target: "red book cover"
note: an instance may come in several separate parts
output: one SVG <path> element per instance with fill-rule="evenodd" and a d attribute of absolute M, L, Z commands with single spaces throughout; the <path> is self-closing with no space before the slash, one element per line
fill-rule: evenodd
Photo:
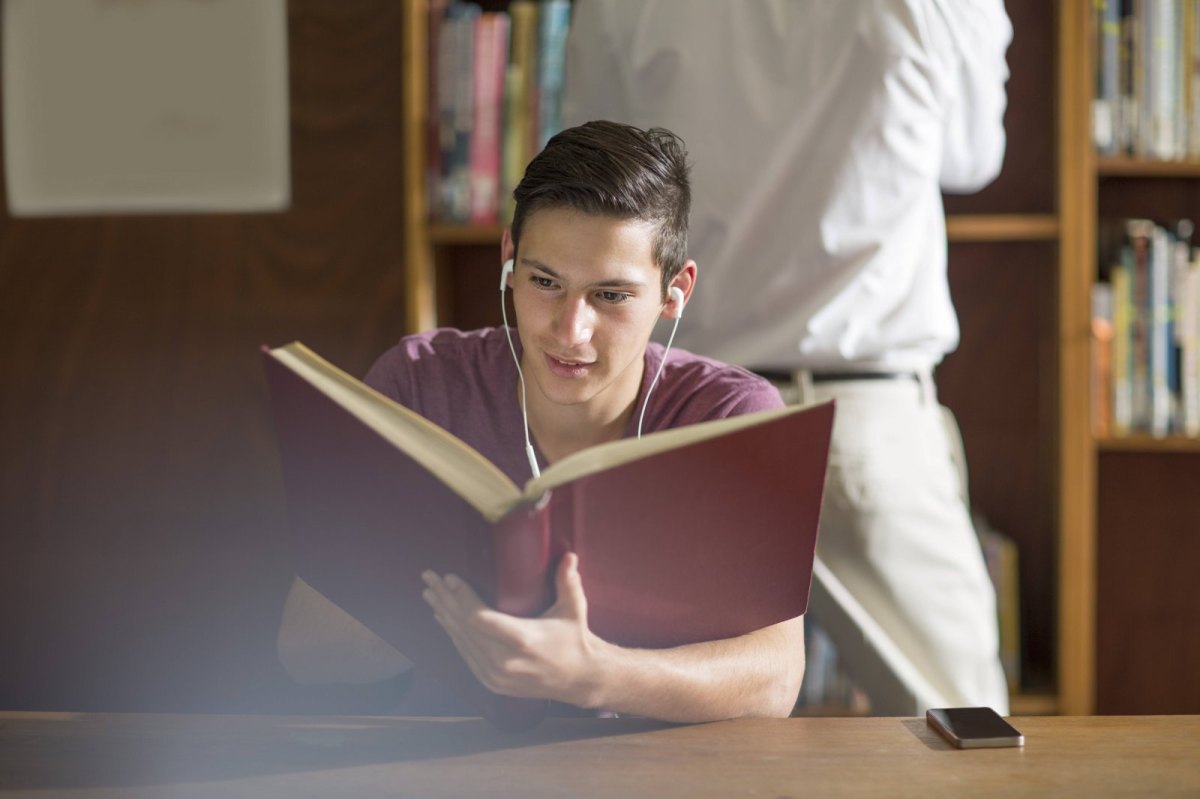
<path fill-rule="evenodd" d="M 832 403 L 760 413 L 665 431 L 594 447 L 550 466 L 522 490 L 460 440 L 324 362 L 299 344 L 265 352 L 297 571 L 309 585 L 479 708 L 481 714 L 504 726 L 523 726 L 538 720 L 545 703 L 494 696 L 474 678 L 422 599 L 424 569 L 462 575 L 493 607 L 518 615 L 537 615 L 552 603 L 554 569 L 563 552 L 577 552 L 593 631 L 619 645 L 658 648 L 733 637 L 801 615 L 806 612 L 833 414 Z"/>

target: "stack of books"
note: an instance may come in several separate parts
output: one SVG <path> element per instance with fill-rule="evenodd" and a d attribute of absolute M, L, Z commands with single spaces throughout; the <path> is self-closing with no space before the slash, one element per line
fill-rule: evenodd
<path fill-rule="evenodd" d="M 436 221 L 459 224 L 493 224 L 510 221 L 513 210 L 511 195 L 529 161 L 562 126 L 561 110 L 566 41 L 571 9 L 569 0 L 512 0 L 506 11 L 484 12 L 474 3 L 440 1 L 430 4 L 430 206 Z"/>
<path fill-rule="evenodd" d="M 1200 436 L 1200 252 L 1191 246 L 1193 223 L 1185 219 L 1168 227 L 1142 218 L 1105 223 L 1101 237 L 1102 280 L 1095 285 L 1092 299 L 1094 430 L 1099 436 L 1141 434 L 1163 437 L 1170 435 Z"/>
<path fill-rule="evenodd" d="M 1098 154 L 1109 156 L 1126 155 L 1156 160 L 1200 160 L 1200 16 L 1196 0 L 1095 0 L 1096 76 L 1093 109 L 1093 136 Z"/>

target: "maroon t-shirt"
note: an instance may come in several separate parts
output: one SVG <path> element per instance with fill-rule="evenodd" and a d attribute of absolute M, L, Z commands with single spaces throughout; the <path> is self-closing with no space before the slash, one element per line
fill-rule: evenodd
<path fill-rule="evenodd" d="M 502 328 L 489 328 L 466 332 L 444 328 L 404 338 L 375 362 L 364 380 L 368 385 L 454 434 L 500 468 L 516 485 L 523 485 L 532 476 L 525 453 L 517 371 Z M 727 365 L 673 348 L 646 410 L 644 433 L 754 412 L 785 407 L 776 389 L 766 380 L 739 367 Z M 400 706 L 389 710 L 409 715 L 472 715 L 475 711 L 419 670 L 406 679 L 412 679 Z M 646 391 L 662 359 L 663 346 L 651 342 L 646 351 L 645 373 L 624 437 L 636 436 L 638 418 Z M 558 715 L 570 710 L 555 703 L 550 712 Z M 512 337 L 518 356 L 522 350 L 515 330 Z M 546 458 L 538 451 L 539 464 L 546 465 Z"/>
<path fill-rule="evenodd" d="M 446 328 L 408 336 L 380 357 L 368 373 L 364 382 L 454 434 L 498 466 L 518 486 L 532 477 L 524 449 L 524 431 L 519 400 L 517 371 L 502 328 L 488 328 L 466 332 Z M 776 388 L 754 373 L 673 348 L 646 410 L 643 434 L 758 411 L 784 407 Z M 634 437 L 645 393 L 662 359 L 663 346 L 652 342 L 647 348 L 643 381 L 624 436 Z M 512 337 L 518 355 L 522 352 L 516 330 Z M 539 464 L 546 465 L 546 459 L 538 452 Z"/>

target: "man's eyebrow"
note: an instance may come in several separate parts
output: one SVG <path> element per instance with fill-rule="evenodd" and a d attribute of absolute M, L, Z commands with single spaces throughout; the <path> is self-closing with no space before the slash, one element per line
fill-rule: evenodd
<path fill-rule="evenodd" d="M 616 278 L 598 281 L 590 286 L 598 288 L 615 288 L 634 289 L 643 287 L 647 284 L 641 281 Z M 562 276 L 546 264 L 534 259 L 521 257 L 522 264 L 544 273 L 548 276 L 562 282 Z"/>

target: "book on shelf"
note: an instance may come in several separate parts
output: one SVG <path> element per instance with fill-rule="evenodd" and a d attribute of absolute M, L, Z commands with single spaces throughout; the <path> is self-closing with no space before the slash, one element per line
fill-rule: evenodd
<path fill-rule="evenodd" d="M 429 136 L 436 141 L 437 168 L 430 168 L 433 217 L 447 223 L 491 224 L 510 221 L 513 210 L 511 195 L 529 161 L 562 126 L 561 110 L 566 37 L 572 9 L 569 0 L 513 0 L 504 11 L 483 11 L 474 3 L 440 0 L 428 12 L 440 18 L 430 22 L 431 37 L 436 30 L 436 48 L 431 40 L 431 106 L 438 110 L 431 117 Z"/>
<path fill-rule="evenodd" d="M 500 611 L 523 616 L 538 615 L 551 604 L 556 564 L 566 551 L 576 552 L 588 606 L 588 624 L 599 637 L 622 646 L 659 648 L 733 637 L 799 616 L 806 612 L 833 415 L 832 403 L 757 413 L 672 429 L 592 447 L 548 466 L 540 477 L 519 488 L 483 456 L 446 431 L 345 374 L 298 343 L 263 351 L 281 459 L 297 573 L 312 587 L 503 726 L 536 723 L 546 703 L 491 695 L 472 675 L 422 599 L 422 571 L 459 574 Z"/>
<path fill-rule="evenodd" d="M 996 530 L 984 517 L 976 513 L 973 520 L 984 557 L 985 564 L 996 594 L 996 601 L 1000 659 L 1010 694 L 1020 693 L 1021 685 L 1021 633 L 1020 610 L 1019 557 L 1018 545 L 1012 538 Z"/>
<path fill-rule="evenodd" d="M 1196 0 L 1094 0 L 1093 35 L 1096 71 L 1092 115 L 1094 145 L 1100 155 L 1124 155 L 1156 160 L 1200 159 L 1200 16 Z"/>
<path fill-rule="evenodd" d="M 530 0 L 513 0 L 508 7 L 511 23 L 510 59 L 507 67 L 505 91 L 504 146 L 502 177 L 502 222 L 510 222 L 515 211 L 515 201 L 512 195 L 523 176 L 525 168 L 536 151 L 536 133 L 533 127 L 535 117 L 537 82 L 536 41 L 538 29 L 538 4 Z"/>
<path fill-rule="evenodd" d="M 1112 364 L 1113 358 L 1113 331 L 1114 327 L 1113 304 L 1114 288 L 1110 283 L 1097 283 L 1092 285 L 1091 310 L 1091 385 L 1102 388 L 1090 392 L 1091 404 L 1091 424 L 1095 436 L 1104 437 L 1112 433 L 1114 413 L 1112 407 L 1115 391 L 1106 389 L 1114 384 Z"/>
<path fill-rule="evenodd" d="M 566 41 L 569 28 L 571 7 L 570 0 L 545 0 L 541 8 L 538 44 L 537 144 L 536 151 L 540 151 L 554 134 L 562 128 L 562 97 L 564 88 L 565 56 Z"/>
<path fill-rule="evenodd" d="M 509 46 L 509 16 L 503 13 L 483 13 L 476 19 L 474 45 L 474 78 L 473 124 L 470 135 L 469 168 L 469 223 L 483 225 L 499 222 L 504 97 L 506 70 Z"/>
<path fill-rule="evenodd" d="M 1093 396 L 1108 394 L 1107 401 L 1094 399 L 1094 428 L 1098 435 L 1146 434 L 1156 437 L 1200 434 L 1200 386 L 1196 385 L 1200 366 L 1200 323 L 1197 319 L 1200 252 L 1192 246 L 1193 223 L 1185 219 L 1168 226 L 1141 219 L 1105 222 L 1101 238 L 1102 278 L 1093 295 Z"/>
<path fill-rule="evenodd" d="M 439 195 L 441 176 L 442 144 L 439 140 L 439 122 L 442 103 L 440 93 L 442 86 L 440 73 L 444 66 L 442 58 L 441 31 L 448 0 L 428 0 L 427 33 L 427 54 L 429 65 L 427 73 L 427 112 L 424 131 L 426 150 L 426 200 L 429 213 L 434 216 L 441 216 L 441 199 Z"/>
<path fill-rule="evenodd" d="M 438 199 L 434 209 L 436 217 L 444 221 L 466 222 L 470 211 L 470 174 L 471 131 L 474 119 L 474 46 L 475 26 L 480 14 L 479 6 L 455 2 L 445 7 L 443 19 L 438 27 L 439 35 L 436 60 L 437 112 L 437 137 L 439 153 L 439 179 L 432 195 Z"/>

